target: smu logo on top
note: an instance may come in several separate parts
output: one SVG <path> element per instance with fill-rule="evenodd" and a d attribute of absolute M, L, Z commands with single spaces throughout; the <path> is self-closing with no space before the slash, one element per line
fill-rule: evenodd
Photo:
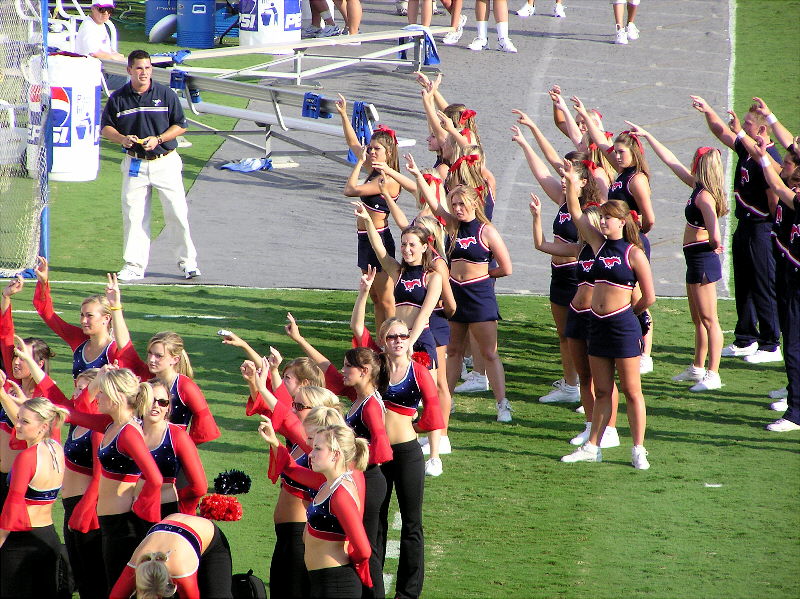
<path fill-rule="evenodd" d="M 72 105 L 72 87 L 51 87 L 51 110 L 50 115 L 53 131 L 53 145 L 61 147 L 70 145 L 70 140 Z"/>
<path fill-rule="evenodd" d="M 589 259 L 591 260 L 579 260 L 578 262 L 584 272 L 590 272 L 592 268 L 594 263 L 594 259 Z"/>
<path fill-rule="evenodd" d="M 800 237 L 800 228 L 797 224 L 793 224 L 790 233 L 790 243 L 793 243 L 796 238 Z"/>
<path fill-rule="evenodd" d="M 469 236 L 471 237 L 460 238 L 456 240 L 458 242 L 460 249 L 467 249 L 473 244 L 477 244 L 476 236 Z"/>
<path fill-rule="evenodd" d="M 621 265 L 621 258 L 618 256 L 605 257 L 601 256 L 597 258 L 600 259 L 606 268 L 609 269 L 613 268 L 614 265 Z"/>
<path fill-rule="evenodd" d="M 611 184 L 610 191 L 616 191 L 622 188 L 623 184 L 619 181 L 616 181 Z"/>
<path fill-rule="evenodd" d="M 567 221 L 571 221 L 571 214 L 567 213 L 560 212 L 558 215 L 559 219 L 559 223 L 562 224 Z"/>
<path fill-rule="evenodd" d="M 404 285 L 405 291 L 409 292 L 413 290 L 414 288 L 418 287 L 422 288 L 423 287 L 421 279 L 415 279 L 411 280 L 404 280 L 402 281 Z"/>

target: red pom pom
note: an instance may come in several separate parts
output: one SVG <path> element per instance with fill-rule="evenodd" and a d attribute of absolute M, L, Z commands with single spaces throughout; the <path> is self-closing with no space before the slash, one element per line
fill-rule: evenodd
<path fill-rule="evenodd" d="M 431 364 L 431 360 L 430 356 L 427 352 L 423 351 L 417 351 L 412 354 L 412 360 L 419 363 L 425 367 L 425 368 L 430 369 Z"/>
<path fill-rule="evenodd" d="M 202 498 L 199 508 L 201 516 L 210 520 L 229 521 L 237 521 L 241 519 L 243 514 L 242 507 L 235 496 L 216 494 L 209 494 Z"/>

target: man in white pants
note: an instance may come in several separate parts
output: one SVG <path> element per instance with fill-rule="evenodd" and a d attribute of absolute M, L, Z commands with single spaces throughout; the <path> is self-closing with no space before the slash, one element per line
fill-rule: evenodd
<path fill-rule="evenodd" d="M 149 54 L 143 50 L 134 50 L 128 57 L 128 72 L 131 81 L 109 96 L 101 120 L 102 136 L 109 141 L 121 144 L 127 153 L 121 164 L 123 178 L 122 193 L 122 206 L 124 230 L 124 267 L 117 273 L 120 281 L 131 281 L 143 279 L 149 258 L 151 197 L 153 188 L 158 190 L 165 218 L 165 235 L 176 243 L 175 259 L 187 280 L 201 275 L 197 265 L 197 253 L 189 232 L 188 211 L 182 177 L 182 162 L 176 150 L 177 146 L 176 138 L 186 132 L 186 120 L 178 98 L 172 89 L 151 80 L 152 66 Z"/>
<path fill-rule="evenodd" d="M 77 33 L 75 43 L 75 51 L 79 54 L 104 59 L 124 61 L 126 57 L 112 48 L 110 37 L 105 24 L 109 20 L 114 9 L 114 0 L 94 0 L 92 4 L 89 18 L 84 19 Z"/>

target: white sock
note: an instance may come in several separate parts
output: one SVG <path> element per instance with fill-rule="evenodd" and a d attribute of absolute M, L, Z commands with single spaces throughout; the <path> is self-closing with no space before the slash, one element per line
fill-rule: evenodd
<path fill-rule="evenodd" d="M 477 37 L 481 39 L 488 39 L 488 21 L 476 21 L 477 31 Z"/>
<path fill-rule="evenodd" d="M 321 19 L 326 22 L 331 19 L 331 14 L 328 10 L 321 12 L 320 15 Z"/>
<path fill-rule="evenodd" d="M 508 38 L 508 22 L 497 22 L 496 27 L 498 39 L 504 39 Z"/>

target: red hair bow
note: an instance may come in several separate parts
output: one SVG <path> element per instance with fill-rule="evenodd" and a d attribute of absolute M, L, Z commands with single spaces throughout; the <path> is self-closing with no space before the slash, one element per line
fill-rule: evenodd
<path fill-rule="evenodd" d="M 630 214 L 633 220 L 638 223 L 639 214 L 634 210 L 629 210 Z"/>
<path fill-rule="evenodd" d="M 697 149 L 692 165 L 691 170 L 692 173 L 695 173 L 700 158 L 707 153 L 715 149 L 711 147 L 701 147 Z"/>
<path fill-rule="evenodd" d="M 597 109 L 591 109 L 591 112 L 595 113 L 601 120 L 603 117 L 602 113 Z"/>
<path fill-rule="evenodd" d="M 396 134 L 394 130 L 382 124 L 375 127 L 374 134 L 379 132 L 388 134 L 391 137 L 395 144 L 397 144 L 397 139 Z"/>
<path fill-rule="evenodd" d="M 433 235 L 429 235 L 427 239 L 428 244 L 432 244 L 435 242 L 435 238 Z"/>
<path fill-rule="evenodd" d="M 467 120 L 473 117 L 477 114 L 474 110 L 469 109 L 465 109 L 462 113 L 459 119 L 459 124 L 463 125 L 464 124 L 465 124 Z"/>
<path fill-rule="evenodd" d="M 467 139 L 469 143 L 473 143 L 472 141 L 472 137 L 473 133 L 470 129 L 465 127 L 465 128 L 460 131 L 461 135 L 462 135 L 467 138 Z"/>
<path fill-rule="evenodd" d="M 644 154 L 644 148 L 636 133 L 629 130 L 625 130 L 620 133 L 620 135 L 626 134 L 633 139 L 636 143 L 641 153 Z"/>
<path fill-rule="evenodd" d="M 594 201 L 590 201 L 583 205 L 584 210 L 591 207 L 600 207 L 600 205 L 598 202 Z"/>
<path fill-rule="evenodd" d="M 607 139 L 610 139 L 614 137 L 613 133 L 609 131 L 605 131 L 604 134 Z"/>
<path fill-rule="evenodd" d="M 472 154 L 459 157 L 449 169 L 450 173 L 457 171 L 461 164 L 465 162 L 469 165 L 475 164 L 480 158 L 480 156 L 476 154 Z"/>
<path fill-rule="evenodd" d="M 588 148 L 591 152 L 592 151 L 598 150 L 598 145 L 593 142 L 589 144 Z"/>
<path fill-rule="evenodd" d="M 423 174 L 423 178 L 429 185 L 434 183 L 438 185 L 439 184 L 441 184 L 442 180 L 429 173 L 425 173 L 427 174 Z"/>
<path fill-rule="evenodd" d="M 586 160 L 582 160 L 581 162 L 593 175 L 598 166 L 592 161 Z"/>

